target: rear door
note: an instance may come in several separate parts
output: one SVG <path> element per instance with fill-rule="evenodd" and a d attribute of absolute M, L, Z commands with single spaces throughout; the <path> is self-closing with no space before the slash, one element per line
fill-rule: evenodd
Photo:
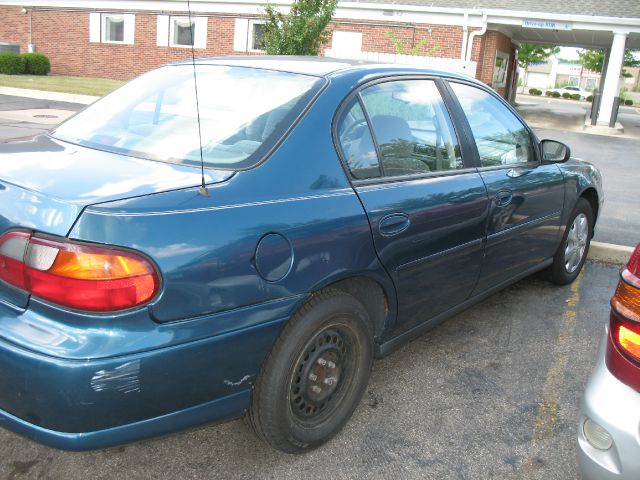
<path fill-rule="evenodd" d="M 476 86 L 452 81 L 450 85 L 458 100 L 467 122 L 468 134 L 475 146 L 479 172 L 486 186 L 490 202 L 490 209 L 486 233 L 485 262 L 475 293 L 481 292 L 517 276 L 525 274 L 553 256 L 558 243 L 564 199 L 564 178 L 557 165 L 540 163 L 537 141 L 523 123 L 496 95 Z"/>
<path fill-rule="evenodd" d="M 488 200 L 482 179 L 475 169 L 465 163 L 466 153 L 461 145 L 435 79 L 392 79 L 366 86 L 346 104 L 338 118 L 337 133 L 343 156 L 354 186 L 368 215 L 378 256 L 394 280 L 398 295 L 399 322 L 396 333 L 400 333 L 462 302 L 469 297 L 479 276 L 482 260 L 482 240 L 488 209 Z"/>

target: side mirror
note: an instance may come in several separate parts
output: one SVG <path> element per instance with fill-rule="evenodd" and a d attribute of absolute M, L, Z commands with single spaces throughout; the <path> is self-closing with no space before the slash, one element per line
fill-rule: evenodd
<path fill-rule="evenodd" d="M 553 140 L 542 140 L 540 143 L 540 147 L 543 161 L 546 162 L 558 163 L 565 162 L 569 159 L 571 155 L 570 148 L 564 143 Z"/>

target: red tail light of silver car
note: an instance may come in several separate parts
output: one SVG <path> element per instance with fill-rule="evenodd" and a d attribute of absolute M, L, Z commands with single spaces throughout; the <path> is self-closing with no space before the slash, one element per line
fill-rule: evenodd
<path fill-rule="evenodd" d="M 606 355 L 606 364 L 610 371 L 620 380 L 636 390 L 640 391 L 640 243 L 632 255 L 626 268 L 621 271 L 621 278 L 611 302 L 612 309 L 610 320 L 610 332 Z"/>

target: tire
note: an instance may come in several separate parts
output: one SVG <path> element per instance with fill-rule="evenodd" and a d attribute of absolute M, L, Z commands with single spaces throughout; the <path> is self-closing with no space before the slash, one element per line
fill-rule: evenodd
<path fill-rule="evenodd" d="M 367 312 L 355 298 L 341 291 L 329 289 L 316 294 L 307 301 L 285 326 L 264 364 L 256 382 L 246 420 L 260 439 L 276 449 L 289 453 L 303 453 L 322 445 L 339 432 L 349 419 L 360 401 L 368 383 L 373 357 L 373 336 Z"/>
<path fill-rule="evenodd" d="M 573 282 L 580 272 L 584 264 L 588 253 L 593 226 L 593 214 L 592 209 L 588 201 L 581 197 L 577 202 L 571 214 L 560 245 L 554 257 L 553 262 L 550 268 L 552 282 L 559 285 L 565 285 Z"/>

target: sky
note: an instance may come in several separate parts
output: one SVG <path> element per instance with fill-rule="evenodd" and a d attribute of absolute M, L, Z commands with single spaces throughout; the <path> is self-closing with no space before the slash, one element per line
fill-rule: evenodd
<path fill-rule="evenodd" d="M 578 55 L 578 49 L 573 47 L 560 47 L 560 52 L 557 56 L 557 57 L 568 60 L 576 60 L 579 58 Z"/>

